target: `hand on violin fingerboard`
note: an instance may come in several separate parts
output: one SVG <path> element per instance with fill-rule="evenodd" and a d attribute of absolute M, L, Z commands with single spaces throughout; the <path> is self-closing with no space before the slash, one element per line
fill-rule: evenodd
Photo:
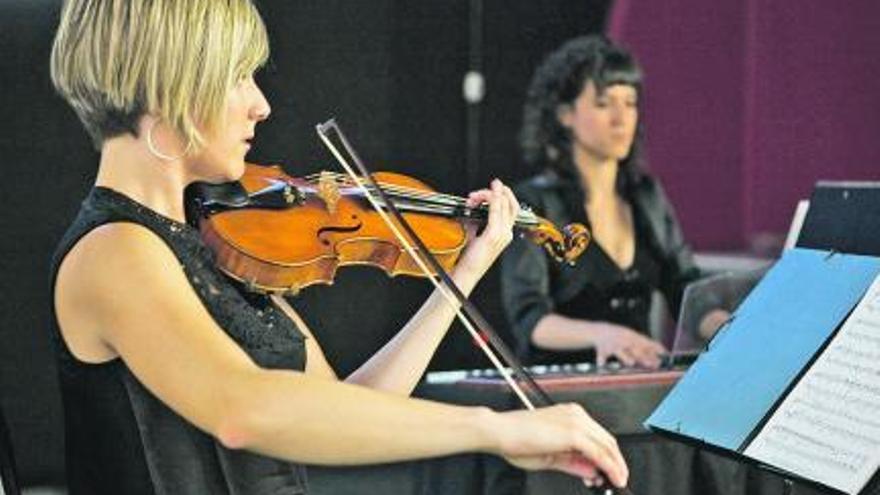
<path fill-rule="evenodd" d="M 489 188 L 471 192 L 465 205 L 470 208 L 475 208 L 481 205 L 488 205 L 488 220 L 482 231 L 477 235 L 477 225 L 473 223 L 465 223 L 468 230 L 468 246 L 462 255 L 457 266 L 461 269 L 471 270 L 480 276 L 487 271 L 492 264 L 513 239 L 513 228 L 520 211 L 520 206 L 512 191 L 499 180 L 495 178 Z"/>

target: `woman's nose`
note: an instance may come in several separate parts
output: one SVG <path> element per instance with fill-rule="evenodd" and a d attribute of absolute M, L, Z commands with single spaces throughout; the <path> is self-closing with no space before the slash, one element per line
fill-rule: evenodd
<path fill-rule="evenodd" d="M 271 113 L 271 107 L 267 99 L 261 89 L 255 85 L 256 95 L 256 99 L 251 108 L 251 116 L 254 120 L 261 121 L 266 120 Z"/>
<path fill-rule="evenodd" d="M 613 124 L 619 124 L 623 122 L 624 114 L 625 111 L 622 106 L 618 105 L 613 105 L 611 113 L 611 120 Z"/>
<path fill-rule="evenodd" d="M 632 114 L 631 109 L 625 104 L 616 104 L 612 106 L 611 117 L 612 123 L 616 124 L 620 124 L 625 123 L 627 118 Z"/>

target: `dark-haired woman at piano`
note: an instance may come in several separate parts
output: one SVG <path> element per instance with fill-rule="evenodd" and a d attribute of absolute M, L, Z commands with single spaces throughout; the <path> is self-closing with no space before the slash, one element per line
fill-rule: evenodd
<path fill-rule="evenodd" d="M 658 181 L 643 169 L 640 162 L 641 126 L 639 116 L 643 74 L 631 54 L 602 36 L 587 36 L 570 40 L 546 58 L 535 72 L 527 95 L 520 141 L 525 162 L 545 170 L 517 187 L 518 199 L 560 226 L 576 221 L 588 225 L 594 238 L 575 266 L 553 264 L 540 249 L 516 240 L 503 257 L 502 290 L 505 312 L 514 329 L 519 354 L 528 363 L 596 361 L 600 365 L 613 358 L 628 366 L 657 367 L 666 348 L 649 335 L 649 317 L 653 291 L 660 290 L 675 315 L 685 286 L 700 276 L 671 206 Z M 727 316 L 725 311 L 710 312 L 702 323 L 714 327 Z"/>

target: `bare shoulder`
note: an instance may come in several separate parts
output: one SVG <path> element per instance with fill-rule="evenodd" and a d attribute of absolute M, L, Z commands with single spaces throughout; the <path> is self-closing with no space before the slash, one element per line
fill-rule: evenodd
<path fill-rule="evenodd" d="M 92 274 L 88 276 L 78 277 L 72 281 L 87 284 L 97 281 L 111 268 L 117 268 L 124 265 L 133 268 L 145 263 L 161 261 L 165 258 L 171 259 L 175 256 L 159 237 L 144 226 L 128 222 L 115 222 L 100 226 L 89 232 L 78 241 L 66 256 L 59 270 L 59 279 L 73 273 L 84 272 L 80 275 Z"/>
<path fill-rule="evenodd" d="M 137 285 L 148 291 L 150 287 L 140 285 L 153 279 L 158 282 L 156 271 L 168 266 L 179 266 L 171 250 L 160 238 L 145 227 L 133 223 L 118 222 L 103 225 L 93 230 L 81 238 L 68 253 L 59 267 L 55 288 L 55 301 L 70 299 L 80 303 L 87 303 L 100 309 L 105 299 L 113 299 L 126 289 Z"/>
<path fill-rule="evenodd" d="M 224 410 L 223 404 L 243 388 L 229 385 L 239 380 L 248 381 L 261 370 L 212 318 L 194 290 L 175 255 L 162 239 L 144 227 L 128 223 L 114 223 L 95 229 L 80 240 L 62 263 L 55 288 L 56 311 L 64 340 L 77 358 L 91 362 L 101 362 L 119 357 L 143 385 L 172 409 L 206 431 L 215 431 Z"/>
<path fill-rule="evenodd" d="M 168 297 L 180 297 L 182 292 L 191 291 L 179 263 L 170 248 L 155 234 L 145 227 L 130 222 L 115 222 L 98 227 L 79 240 L 66 256 L 59 268 L 54 290 L 54 301 L 59 325 L 66 343 L 75 356 L 87 362 L 100 362 L 114 358 L 117 354 L 109 342 L 111 336 L 108 332 L 117 331 L 126 318 L 139 313 L 138 306 L 151 305 L 150 300 L 161 306 L 159 300 Z"/>

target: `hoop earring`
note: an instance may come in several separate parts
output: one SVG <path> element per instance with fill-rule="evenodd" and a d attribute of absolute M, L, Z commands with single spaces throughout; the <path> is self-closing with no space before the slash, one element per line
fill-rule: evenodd
<path fill-rule="evenodd" d="M 168 155 L 158 150 L 153 141 L 153 130 L 158 121 L 159 120 L 154 120 L 147 129 L 146 136 L 147 145 L 149 152 L 159 159 L 165 161 L 175 161 L 187 155 L 189 152 L 192 145 L 192 140 L 188 141 L 187 145 L 183 152 L 179 155 L 175 156 Z"/>

